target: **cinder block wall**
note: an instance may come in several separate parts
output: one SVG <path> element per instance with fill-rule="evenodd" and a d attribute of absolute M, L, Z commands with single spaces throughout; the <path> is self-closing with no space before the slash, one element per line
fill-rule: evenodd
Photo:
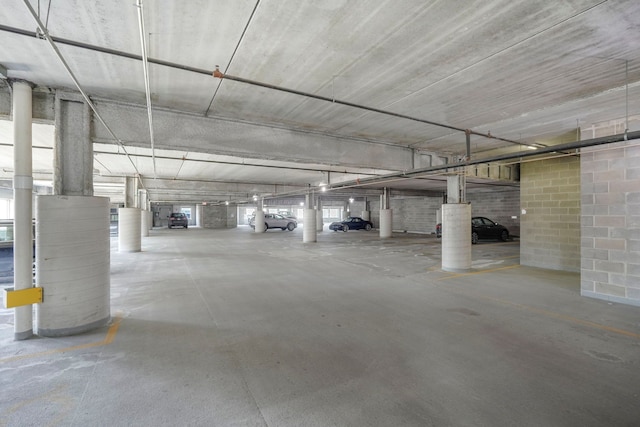
<path fill-rule="evenodd" d="M 520 235 L 520 222 L 519 218 L 520 204 L 520 189 L 516 187 L 509 187 L 498 191 L 494 188 L 486 190 L 475 190 L 467 194 L 467 200 L 472 203 L 472 215 L 488 217 L 506 226 L 512 235 L 516 236 Z M 392 222 L 392 230 L 397 231 L 404 231 L 412 233 L 423 233 L 428 234 L 435 233 L 437 210 L 441 209 L 443 196 L 433 196 L 431 197 L 419 197 L 391 198 L 390 206 L 393 211 Z M 375 227 L 379 227 L 379 201 L 370 201 L 371 217 Z M 354 203 L 358 209 L 354 215 L 360 215 L 361 206 Z"/>
<path fill-rule="evenodd" d="M 503 225 L 508 229 L 511 236 L 520 236 L 520 187 L 493 187 L 486 190 L 477 190 L 467 191 L 466 200 L 472 204 L 472 216 L 481 216 L 486 217 Z"/>
<path fill-rule="evenodd" d="M 521 208 L 527 212 L 521 214 L 520 263 L 524 265 L 552 269 L 579 272 L 580 265 L 580 160 L 574 156 L 523 163 L 520 170 L 521 186 Z"/>
<path fill-rule="evenodd" d="M 203 228 L 219 229 L 232 228 L 237 227 L 237 219 L 236 214 L 237 208 L 234 204 L 229 206 L 223 205 L 218 206 L 212 205 L 203 206 L 203 217 L 201 223 Z"/>
<path fill-rule="evenodd" d="M 423 233 L 428 234 L 435 233 L 436 219 L 436 211 L 441 208 L 442 201 L 442 197 L 411 197 L 413 198 L 391 199 L 390 207 L 393 211 L 392 222 L 392 229 L 395 231 L 404 231 L 412 233 Z"/>
<path fill-rule="evenodd" d="M 622 143 L 605 147 L 595 147 L 582 150 L 581 163 L 582 221 L 581 225 L 582 239 L 581 291 L 582 295 L 640 306 L 640 146 L 633 147 Z"/>

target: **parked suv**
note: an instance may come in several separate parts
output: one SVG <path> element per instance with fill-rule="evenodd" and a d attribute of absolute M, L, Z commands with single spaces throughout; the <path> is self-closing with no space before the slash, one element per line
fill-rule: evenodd
<path fill-rule="evenodd" d="M 272 228 L 279 228 L 282 230 L 286 230 L 293 231 L 297 226 L 297 221 L 294 219 L 287 218 L 282 215 L 278 214 L 271 214 L 265 213 L 265 230 Z M 250 220 L 249 224 L 251 228 L 255 229 L 255 221 L 256 217 L 254 215 Z"/>
<path fill-rule="evenodd" d="M 187 216 L 183 213 L 171 213 L 169 217 L 168 218 L 168 228 L 171 228 L 175 226 L 179 226 L 181 227 L 188 228 L 188 220 Z"/>

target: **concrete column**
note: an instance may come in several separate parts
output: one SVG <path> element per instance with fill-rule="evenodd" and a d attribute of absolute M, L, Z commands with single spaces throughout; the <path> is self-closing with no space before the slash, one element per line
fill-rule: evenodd
<path fill-rule="evenodd" d="M 256 210 L 254 229 L 256 233 L 262 233 L 266 231 L 265 216 L 264 211 L 260 210 Z"/>
<path fill-rule="evenodd" d="M 471 252 L 471 205 L 466 203 L 456 204 L 447 203 L 442 206 L 442 269 L 446 271 L 457 272 L 464 272 L 470 270 L 472 261 Z"/>
<path fill-rule="evenodd" d="M 110 320 L 110 255 L 109 198 L 93 197 L 93 161 L 91 111 L 80 96 L 58 92 L 56 96 L 55 109 L 56 136 L 54 142 L 54 195 L 37 197 L 36 273 L 37 281 L 43 288 L 43 303 L 37 306 L 38 334 L 45 336 L 60 336 L 82 332 L 105 325 Z M 140 240 L 140 220 L 138 216 L 136 238 Z M 123 229 L 119 229 L 119 240 L 123 235 Z M 122 228 L 122 214 L 120 214 L 120 226 Z"/>
<path fill-rule="evenodd" d="M 258 200 L 256 204 L 256 211 L 254 227 L 255 232 L 258 233 L 266 232 L 267 229 L 265 223 L 265 217 L 263 209 L 263 200 Z"/>
<path fill-rule="evenodd" d="M 323 216 L 322 203 L 320 198 L 319 195 L 317 200 L 316 207 L 316 231 L 318 232 L 322 232 L 323 230 L 324 223 L 323 222 Z"/>
<path fill-rule="evenodd" d="M 457 175 L 451 175 L 447 177 L 447 203 L 464 203 L 466 198 L 466 179 L 464 175 Z"/>
<path fill-rule="evenodd" d="M 342 220 L 346 220 L 350 215 L 349 206 L 349 202 L 345 202 L 342 215 Z"/>
<path fill-rule="evenodd" d="M 202 222 L 203 216 L 203 209 L 204 209 L 202 204 L 198 204 L 197 206 L 196 204 L 196 226 L 198 227 L 202 227 L 202 226 L 203 220 Z"/>
<path fill-rule="evenodd" d="M 313 209 L 313 197 L 311 194 L 307 194 L 305 198 L 305 206 L 303 222 L 303 243 L 309 243 L 317 241 L 317 215 L 315 209 Z"/>
<path fill-rule="evenodd" d="M 390 202 L 389 198 L 390 196 L 387 188 L 384 188 L 383 193 L 380 197 L 380 219 L 379 230 L 380 238 L 388 238 L 392 237 L 392 211 L 390 208 Z"/>
<path fill-rule="evenodd" d="M 43 289 L 43 302 L 37 306 L 37 333 L 41 336 L 54 337 L 70 335 L 83 332 L 106 325 L 110 319 L 110 247 L 109 224 L 109 199 L 105 197 L 51 195 L 37 197 L 36 276 L 39 284 Z M 68 220 L 71 211 L 73 215 L 73 221 Z"/>
<path fill-rule="evenodd" d="M 137 208 L 128 208 L 119 208 L 119 224 L 118 247 L 119 252 L 141 252 L 141 210 Z"/>
<path fill-rule="evenodd" d="M 151 218 L 149 215 L 149 205 L 148 194 L 146 190 L 138 190 L 137 196 L 137 205 L 141 210 L 141 237 L 149 237 L 149 231 L 151 228 Z"/>
<path fill-rule="evenodd" d="M 370 220 L 370 204 L 366 197 L 365 196 L 364 203 L 364 209 L 361 213 L 361 217 L 365 220 Z"/>
<path fill-rule="evenodd" d="M 92 126 L 91 112 L 90 108 L 79 95 L 71 94 L 58 91 L 55 98 L 55 140 L 53 153 L 54 157 L 54 169 L 53 189 L 55 195 L 85 196 L 93 196 L 93 145 L 91 140 Z"/>
<path fill-rule="evenodd" d="M 125 185 L 124 189 L 125 193 L 124 198 L 126 208 L 132 208 L 137 207 L 137 185 L 138 183 L 136 177 L 125 177 Z"/>
<path fill-rule="evenodd" d="M 145 210 L 141 210 L 141 237 L 148 237 L 149 235 L 151 216 L 149 215 L 151 211 Z"/>
<path fill-rule="evenodd" d="M 15 208 L 14 209 L 14 289 L 19 290 L 33 287 L 33 266 L 32 221 L 33 217 L 32 194 L 33 185 L 32 170 L 32 88 L 30 84 L 22 81 L 14 81 L 13 85 L 13 125 L 14 147 L 14 167 L 13 188 Z M 32 304 L 14 308 L 14 340 L 22 340 L 30 338 L 33 334 Z"/>
<path fill-rule="evenodd" d="M 379 230 L 380 238 L 388 238 L 392 237 L 392 209 L 380 209 L 380 219 Z"/>

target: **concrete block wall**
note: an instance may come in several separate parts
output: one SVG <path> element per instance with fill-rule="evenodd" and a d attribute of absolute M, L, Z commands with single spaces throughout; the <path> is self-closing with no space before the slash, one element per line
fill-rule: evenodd
<path fill-rule="evenodd" d="M 486 217 L 503 225 L 508 229 L 511 236 L 520 236 L 520 187 L 504 186 L 506 187 L 494 187 L 486 189 L 475 189 L 467 192 L 466 199 L 472 206 L 472 216 L 481 216 Z"/>
<path fill-rule="evenodd" d="M 207 205 L 203 207 L 203 217 L 201 223 L 203 228 L 219 229 L 232 228 L 237 227 L 237 205 Z"/>
<path fill-rule="evenodd" d="M 401 231 L 413 233 L 421 233 L 430 234 L 435 233 L 436 219 L 436 211 L 441 208 L 442 202 L 442 197 L 413 197 L 409 198 L 400 198 L 396 199 L 392 198 L 390 205 L 393 211 L 392 222 L 392 231 Z"/>
<path fill-rule="evenodd" d="M 563 157 L 559 158 L 523 163 L 520 170 L 521 186 L 521 207 L 526 213 L 521 212 L 520 263 L 524 265 L 550 269 L 580 272 L 580 160 L 575 157 Z"/>
<path fill-rule="evenodd" d="M 595 147 L 581 150 L 581 230 L 582 234 L 581 295 L 640 306 L 640 145 L 632 146 L 627 142 L 603 147 Z"/>

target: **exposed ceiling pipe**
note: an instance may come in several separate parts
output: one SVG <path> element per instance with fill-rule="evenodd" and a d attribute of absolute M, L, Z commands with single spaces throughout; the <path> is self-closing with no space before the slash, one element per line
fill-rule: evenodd
<path fill-rule="evenodd" d="M 302 96 L 377 113 L 414 121 L 465 133 L 469 131 L 470 134 L 490 139 L 498 140 L 509 143 L 524 146 L 528 146 L 530 144 L 505 138 L 498 137 L 489 133 L 484 133 L 466 129 L 406 115 L 353 103 L 332 98 L 260 82 L 222 73 L 219 69 L 212 71 L 148 57 L 148 62 L 159 65 L 182 70 L 226 79 Z M 60 38 L 53 38 L 56 42 L 76 47 L 123 57 L 138 60 L 142 60 L 141 56 L 113 49 L 106 48 L 72 40 Z M 35 36 L 35 33 L 3 25 L 0 25 L 0 30 L 22 35 Z"/>
<path fill-rule="evenodd" d="M 156 168 L 155 151 L 154 147 L 155 143 L 154 139 L 153 122 L 149 73 L 148 60 L 148 54 L 145 34 L 143 6 L 142 0 L 137 0 L 137 4 L 139 29 L 142 53 L 142 57 L 143 73 L 145 86 L 148 120 L 150 137 L 151 153 L 154 177 L 157 175 Z"/>
<path fill-rule="evenodd" d="M 140 174 L 135 164 L 129 155 L 122 141 L 114 133 L 104 120 L 91 100 L 82 87 L 52 38 L 49 34 L 47 29 L 44 24 L 43 24 L 30 4 L 28 0 L 23 0 L 23 2 L 36 22 L 42 34 L 49 44 L 58 58 L 61 62 L 74 83 L 76 87 L 81 94 L 85 101 L 93 111 L 96 117 L 118 143 L 123 150 L 134 169 L 142 187 L 144 188 L 144 184 L 140 178 Z M 35 32 L 33 37 L 37 36 Z"/>
<path fill-rule="evenodd" d="M 621 134 L 581 141 L 562 144 L 551 147 L 546 147 L 535 150 L 517 153 L 513 153 L 461 162 L 415 169 L 408 171 L 399 172 L 368 178 L 363 178 L 331 185 L 327 187 L 327 191 L 341 190 L 369 186 L 410 179 L 419 179 L 431 175 L 435 175 L 434 172 L 440 172 L 480 164 L 517 159 L 522 159 L 537 156 L 541 154 L 572 150 L 594 146 L 627 141 L 628 140 L 640 139 L 640 130 L 626 134 Z M 308 193 L 308 189 L 298 191 L 294 191 L 277 194 L 264 194 L 260 197 L 269 198 L 284 197 L 304 194 Z"/>
<path fill-rule="evenodd" d="M 359 109 L 363 110 L 422 123 L 465 133 L 466 134 L 480 136 L 485 138 L 498 140 L 518 145 L 527 146 L 530 144 L 505 138 L 495 136 L 488 133 L 484 133 L 432 121 L 390 111 L 367 106 L 311 93 L 305 92 L 248 79 L 223 73 L 217 68 L 213 71 L 212 75 L 217 78 L 230 80 L 297 95 Z"/>
<path fill-rule="evenodd" d="M 225 73 L 227 71 L 233 61 L 238 50 L 253 19 L 260 3 L 260 0 L 256 0 L 256 3 L 242 32 L 234 50 L 229 60 L 225 69 Z M 204 114 L 205 117 L 208 117 L 209 113 L 222 83 L 221 80 L 214 93 Z"/>
<path fill-rule="evenodd" d="M 550 147 L 541 148 L 527 152 L 523 152 L 506 154 L 485 158 L 448 164 L 416 169 L 410 171 L 400 172 L 384 175 L 373 178 L 364 178 L 359 180 L 333 185 L 330 190 L 348 187 L 359 187 L 365 185 L 371 185 L 397 178 L 405 178 L 409 179 L 416 178 L 438 171 L 463 167 L 479 164 L 526 158 L 548 153 L 575 150 L 588 147 L 632 140 L 640 138 L 640 131 L 633 132 L 609 136 L 587 140 L 561 144 Z"/>

